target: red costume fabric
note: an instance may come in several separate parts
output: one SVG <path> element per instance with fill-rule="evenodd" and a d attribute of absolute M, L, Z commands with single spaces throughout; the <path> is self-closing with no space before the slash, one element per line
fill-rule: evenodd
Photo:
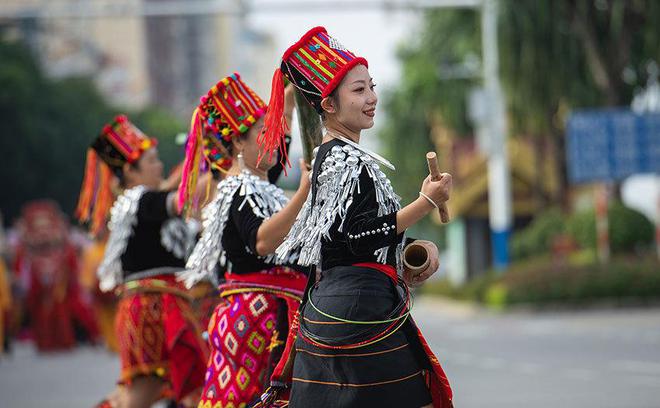
<path fill-rule="evenodd" d="M 89 302 L 85 300 L 78 281 L 78 258 L 76 249 L 68 240 L 68 231 L 67 226 L 56 204 L 49 201 L 39 201 L 28 204 L 23 210 L 23 216 L 20 222 L 21 241 L 18 247 L 13 269 L 19 274 L 19 280 L 27 283 L 25 301 L 30 323 L 30 328 L 38 349 L 42 351 L 52 351 L 72 348 L 76 343 L 76 329 L 81 330 L 89 340 L 96 341 L 99 333 Z"/>
<path fill-rule="evenodd" d="M 190 305 L 190 300 L 182 285 L 171 276 L 162 276 L 157 278 L 134 281 L 124 284 L 118 307 L 116 326 L 121 364 L 120 383 L 128 384 L 138 375 L 155 375 L 169 382 L 175 399 L 179 400 L 203 385 L 207 353 L 207 347 L 201 340 L 198 323 Z"/>
<path fill-rule="evenodd" d="M 284 346 L 287 332 L 279 332 L 289 326 L 297 309 L 306 280 L 304 275 L 283 267 L 242 275 L 227 274 L 227 283 L 220 286 L 224 302 L 217 307 L 210 321 L 208 329 L 211 352 L 206 372 L 206 382 L 198 408 L 245 407 L 257 400 L 268 382 L 270 373 L 277 362 Z"/>

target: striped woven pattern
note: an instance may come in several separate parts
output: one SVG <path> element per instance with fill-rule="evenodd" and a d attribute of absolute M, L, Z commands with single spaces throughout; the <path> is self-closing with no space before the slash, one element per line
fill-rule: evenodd
<path fill-rule="evenodd" d="M 246 132 L 258 119 L 264 115 L 266 106 L 260 97 L 242 81 L 238 72 L 224 78 L 211 88 L 206 97 L 202 98 L 202 103 L 200 107 L 205 118 L 207 127 L 219 138 L 221 137 L 228 141 L 232 137 Z"/>
<path fill-rule="evenodd" d="M 204 124 L 205 136 L 203 143 L 204 153 L 212 167 L 218 169 L 227 169 L 232 163 L 220 141 L 230 142 L 232 138 L 244 133 L 260 118 L 265 114 L 266 106 L 262 99 L 248 86 L 243 82 L 238 72 L 224 78 L 211 88 L 206 96 L 202 97 L 199 112 Z"/>
<path fill-rule="evenodd" d="M 113 123 L 105 126 L 100 137 L 105 139 L 130 163 L 137 161 L 140 157 L 142 153 L 152 147 L 156 144 L 155 140 L 149 138 L 145 135 L 135 126 L 129 121 L 125 115 L 120 115 L 115 118 Z"/>
<path fill-rule="evenodd" d="M 327 96 L 338 84 L 346 73 L 357 64 L 369 65 L 364 58 L 356 56 L 339 43 L 335 38 L 330 37 L 324 27 L 316 27 L 307 32 L 303 37 L 286 51 L 282 60 L 299 71 L 319 92 L 322 97 Z M 299 85 L 303 86 L 308 85 L 302 81 Z"/>

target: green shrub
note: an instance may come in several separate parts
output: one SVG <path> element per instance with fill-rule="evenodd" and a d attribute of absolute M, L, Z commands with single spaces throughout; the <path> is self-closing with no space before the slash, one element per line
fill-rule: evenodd
<path fill-rule="evenodd" d="M 609 206 L 608 213 L 610 248 L 613 253 L 621 253 L 635 251 L 652 243 L 654 238 L 654 226 L 644 215 L 616 201 Z M 570 217 L 566 224 L 566 232 L 573 237 L 580 247 L 587 249 L 596 249 L 596 229 L 595 214 L 593 210 L 578 212 Z"/>
<path fill-rule="evenodd" d="M 609 264 L 592 263 L 584 264 L 576 264 L 558 263 L 546 257 L 533 259 L 515 264 L 506 273 L 499 275 L 491 273 L 475 279 L 458 288 L 445 281 L 428 283 L 422 289 L 422 293 L 440 295 L 457 299 L 476 301 L 497 309 L 516 304 L 525 304 L 540 305 L 552 303 L 582 304 L 599 300 L 636 299 L 660 299 L 660 264 L 654 257 L 644 258 L 627 256 L 617 258 Z"/>
<path fill-rule="evenodd" d="M 565 302 L 574 303 L 579 303 L 602 299 L 637 298 L 660 298 L 660 264 L 654 260 L 642 260 L 635 258 L 622 258 L 607 264 L 570 265 L 548 263 L 534 267 L 512 271 L 503 275 L 500 282 L 506 289 L 506 300 L 507 304 L 522 303 L 531 303 L 536 304 Z"/>
<path fill-rule="evenodd" d="M 553 239 L 564 231 L 564 216 L 558 208 L 552 208 L 539 215 L 524 229 L 518 232 L 513 235 L 511 247 L 513 259 L 524 259 L 533 256 L 547 253 L 550 251 Z"/>

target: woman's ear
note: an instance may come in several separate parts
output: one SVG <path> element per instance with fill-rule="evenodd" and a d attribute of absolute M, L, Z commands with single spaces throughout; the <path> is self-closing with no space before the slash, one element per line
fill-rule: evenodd
<path fill-rule="evenodd" d="M 232 137 L 232 146 L 233 152 L 237 154 L 237 153 L 241 152 L 244 148 L 243 139 L 242 137 Z"/>
<path fill-rule="evenodd" d="M 130 182 L 134 179 L 133 174 L 134 169 L 131 165 L 130 163 L 126 162 L 122 165 L 122 171 L 124 178 L 125 182 Z"/>
<path fill-rule="evenodd" d="M 326 97 L 321 100 L 321 106 L 324 111 L 328 113 L 336 113 L 336 108 L 333 99 L 330 97 Z"/>

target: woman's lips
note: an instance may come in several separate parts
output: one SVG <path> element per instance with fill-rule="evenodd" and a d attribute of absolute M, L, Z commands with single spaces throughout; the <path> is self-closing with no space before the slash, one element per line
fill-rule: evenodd
<path fill-rule="evenodd" d="M 375 107 L 374 109 L 366 110 L 368 111 L 363 111 L 364 114 L 368 116 L 373 118 L 375 115 Z"/>

